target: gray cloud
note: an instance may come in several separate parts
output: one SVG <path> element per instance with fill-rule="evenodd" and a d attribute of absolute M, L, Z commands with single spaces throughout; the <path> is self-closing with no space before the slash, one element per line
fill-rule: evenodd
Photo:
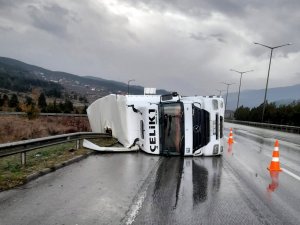
<path fill-rule="evenodd" d="M 30 5 L 26 7 L 30 16 L 32 20 L 32 23 L 36 28 L 44 30 L 52 34 L 58 35 L 58 36 L 62 35 L 64 36 L 67 32 L 67 27 L 69 22 L 69 17 L 70 13 L 67 9 L 63 8 L 56 4 L 49 4 L 45 5 L 42 5 L 38 7 L 34 5 Z"/>
<path fill-rule="evenodd" d="M 3 32 L 10 32 L 14 30 L 13 27 L 5 26 L 1 26 L 0 24 L 0 31 Z"/>
<path fill-rule="evenodd" d="M 270 86 L 279 86 L 300 83 L 299 76 L 294 75 L 299 73 L 300 48 L 297 42 L 300 34 L 299 25 L 300 17 L 298 13 L 300 8 L 300 2 L 293 0 L 284 1 L 274 0 L 261 1 L 257 0 L 234 1 L 230 0 L 188 0 L 184 1 L 174 0 L 111 0 L 101 1 L 95 0 L 77 1 L 67 0 L 63 1 L 55 0 L 20 0 L 8 1 L 0 0 L 0 47 L 3 55 L 55 70 L 60 70 L 77 74 L 98 76 L 103 78 L 124 81 L 134 78 L 136 84 L 178 91 L 183 94 L 211 94 L 216 93 L 215 89 L 224 89 L 221 81 L 238 82 L 238 76 L 228 70 L 232 68 L 242 70 L 254 69 L 255 71 L 244 78 L 243 88 L 247 89 L 256 88 L 264 88 L 269 56 L 269 50 L 253 44 L 253 40 L 269 45 L 275 45 L 287 42 L 295 42 L 292 46 L 276 50 L 274 54 L 270 79 Z M 230 90 L 235 91 L 238 86 L 232 86 Z M 285 80 L 281 79 L 284 73 Z"/>
<path fill-rule="evenodd" d="M 235 1 L 231 0 L 189 0 L 183 1 L 175 0 L 177 1 L 161 0 L 128 0 L 126 1 L 137 6 L 140 6 L 144 4 L 150 7 L 154 7 L 163 11 L 174 10 L 183 14 L 203 18 L 204 15 L 208 18 L 214 13 L 219 13 L 233 19 L 247 30 L 249 29 L 251 32 L 259 34 L 261 37 L 261 41 L 270 43 L 276 45 L 276 43 L 280 43 L 287 38 L 292 39 L 290 42 L 296 42 L 300 31 L 298 28 L 300 19 L 299 13 L 300 5 L 300 1 L 296 0 L 289 0 L 285 1 L 275 0 L 264 0 L 266 1 L 254 0 Z"/>
<path fill-rule="evenodd" d="M 18 3 L 15 1 L 10 1 L 4 0 L 0 0 L 0 8 L 2 9 L 11 8 L 11 7 L 16 5 Z"/>
<path fill-rule="evenodd" d="M 200 32 L 198 33 L 192 33 L 190 34 L 190 38 L 200 41 L 215 40 L 222 43 L 226 43 L 226 41 L 224 35 L 220 33 L 206 35 Z"/>

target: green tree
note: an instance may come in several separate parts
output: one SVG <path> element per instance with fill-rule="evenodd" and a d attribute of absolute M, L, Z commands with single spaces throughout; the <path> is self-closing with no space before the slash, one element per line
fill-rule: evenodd
<path fill-rule="evenodd" d="M 2 99 L 3 103 L 2 106 L 8 106 L 9 101 L 9 97 L 5 94 L 4 94 Z"/>
<path fill-rule="evenodd" d="M 3 102 L 2 95 L 0 95 L 0 107 L 3 106 Z"/>
<path fill-rule="evenodd" d="M 47 107 L 46 97 L 45 97 L 44 93 L 41 93 L 38 99 L 38 105 L 42 112 L 45 112 Z"/>
<path fill-rule="evenodd" d="M 84 103 L 88 103 L 88 102 L 85 96 L 80 96 L 79 99 L 79 101 Z"/>
<path fill-rule="evenodd" d="M 70 100 L 66 100 L 64 106 L 64 113 L 71 113 L 74 109 L 73 104 Z"/>
<path fill-rule="evenodd" d="M 33 99 L 29 96 L 25 96 L 25 104 L 28 106 L 34 104 Z"/>
<path fill-rule="evenodd" d="M 294 108 L 294 113 L 292 119 L 292 121 L 295 123 L 292 125 L 299 126 L 300 126 L 300 100 L 297 104 L 296 102 Z"/>
<path fill-rule="evenodd" d="M 263 109 L 263 103 L 257 107 L 252 108 L 250 112 L 249 122 L 250 121 L 257 122 L 261 122 L 261 118 Z M 266 104 L 268 104 L 267 101 Z"/>
<path fill-rule="evenodd" d="M 84 105 L 84 107 L 82 111 L 82 114 L 87 114 L 87 110 L 88 106 L 86 105 Z"/>
<path fill-rule="evenodd" d="M 65 104 L 61 102 L 59 102 L 58 107 L 60 113 L 64 113 L 65 111 Z"/>
<path fill-rule="evenodd" d="M 10 99 L 9 102 L 9 107 L 14 108 L 16 108 L 18 106 L 19 102 L 18 98 L 16 94 L 13 94 Z"/>
<path fill-rule="evenodd" d="M 61 112 L 57 105 L 56 100 L 56 98 L 53 103 L 50 103 L 47 105 L 46 112 L 51 113 L 59 113 Z"/>
<path fill-rule="evenodd" d="M 50 97 L 60 98 L 62 94 L 60 89 L 58 88 L 53 88 L 51 89 L 47 91 L 46 90 L 46 94 L 49 98 Z"/>
<path fill-rule="evenodd" d="M 32 104 L 30 105 L 29 105 L 26 113 L 27 113 L 28 120 L 29 119 L 36 119 L 39 115 L 39 111 L 35 105 L 36 104 Z"/>
<path fill-rule="evenodd" d="M 250 109 L 247 107 L 243 107 L 243 105 L 241 106 L 235 111 L 234 115 L 235 119 L 245 121 L 249 120 L 250 114 Z"/>
<path fill-rule="evenodd" d="M 300 126 L 300 102 L 294 102 L 288 105 L 282 105 L 278 106 L 277 107 L 275 103 L 267 103 L 266 106 L 265 110 L 264 121 L 268 123 L 280 124 L 285 125 Z M 237 109 L 235 113 L 235 118 L 238 120 L 243 120 L 257 122 L 261 122 L 261 118 L 262 114 L 263 104 L 260 105 L 260 106 L 252 108 L 251 111 L 249 108 L 245 108 L 242 106 Z"/>
<path fill-rule="evenodd" d="M 276 104 L 274 103 L 269 103 L 271 104 L 266 104 L 265 112 L 264 117 L 264 121 L 268 123 L 275 123 L 276 121 L 276 110 L 277 112 Z"/>

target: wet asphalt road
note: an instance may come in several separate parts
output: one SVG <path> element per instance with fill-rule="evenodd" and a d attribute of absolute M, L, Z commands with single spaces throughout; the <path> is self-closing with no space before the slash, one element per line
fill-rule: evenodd
<path fill-rule="evenodd" d="M 273 148 L 268 142 L 245 137 L 245 135 L 238 135 L 239 128 L 235 127 L 234 132 L 235 145 L 227 147 L 222 157 L 199 157 L 195 158 L 165 157 L 152 156 L 142 153 L 110 154 L 98 154 L 38 179 L 20 188 L 0 193 L 0 224 L 6 225 L 45 224 L 79 224 L 224 224 L 300 224 L 300 182 L 297 178 L 300 174 L 300 149 L 291 151 L 288 146 L 280 146 L 280 160 L 283 172 L 270 174 L 267 168 L 270 162 Z M 225 134 L 229 133 L 227 128 Z M 288 172 L 297 176 L 292 176 Z"/>
<path fill-rule="evenodd" d="M 235 139 L 237 143 L 227 149 L 222 157 L 192 158 L 164 158 L 158 169 L 156 176 L 148 189 L 142 205 L 136 214 L 135 219 L 127 218 L 128 224 L 300 224 L 300 197 L 299 193 L 300 187 L 300 181 L 283 172 L 270 174 L 267 168 L 270 162 L 273 146 L 268 146 L 262 145 L 242 137 L 237 136 Z M 282 158 L 282 167 L 288 168 L 289 163 L 295 163 L 284 157 Z M 299 160 L 298 161 L 298 166 L 294 173 L 300 175 Z"/>

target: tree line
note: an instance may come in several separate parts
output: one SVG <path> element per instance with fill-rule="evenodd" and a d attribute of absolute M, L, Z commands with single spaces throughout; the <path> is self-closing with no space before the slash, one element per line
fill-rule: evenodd
<path fill-rule="evenodd" d="M 49 81 L 45 81 L 40 79 L 35 78 L 30 73 L 29 75 L 27 71 L 16 71 L 9 73 L 0 71 L 0 88 L 18 92 L 27 92 L 31 91 L 33 87 L 37 87 L 41 88 L 46 91 L 45 92 L 46 96 L 51 97 L 60 98 L 62 94 L 63 86 L 60 85 Z"/>
<path fill-rule="evenodd" d="M 278 106 L 274 103 L 266 103 L 265 111 L 264 116 L 264 122 L 267 123 L 296 126 L 300 126 L 300 102 L 298 102 L 294 101 L 294 102 L 288 105 L 280 105 Z M 264 104 L 262 104 L 257 107 L 251 108 L 242 106 L 237 109 L 234 114 L 235 119 L 238 120 L 244 121 L 261 122 L 262 117 L 263 105 Z"/>
<path fill-rule="evenodd" d="M 57 102 L 56 99 L 52 102 L 51 103 L 47 103 L 45 94 L 41 92 L 36 102 L 32 97 L 28 96 L 25 96 L 24 102 L 20 102 L 18 97 L 16 94 L 12 94 L 10 97 L 6 94 L 0 95 L 0 111 L 4 108 L 9 108 L 17 112 L 26 112 L 30 118 L 30 116 L 31 116 L 35 117 L 39 112 L 48 113 L 70 113 L 85 114 L 87 106 L 86 105 L 83 109 L 79 109 L 73 106 L 73 102 L 68 99 L 65 99 L 64 102 Z"/>

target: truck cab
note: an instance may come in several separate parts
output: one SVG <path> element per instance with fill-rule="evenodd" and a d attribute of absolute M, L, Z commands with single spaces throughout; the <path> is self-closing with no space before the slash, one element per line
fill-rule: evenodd
<path fill-rule="evenodd" d="M 200 96 L 186 97 L 181 97 L 175 94 L 171 96 L 162 96 L 159 103 L 142 108 L 143 113 L 143 117 L 140 122 L 141 128 L 140 146 L 143 151 L 154 154 L 169 155 L 193 156 L 202 155 L 218 155 L 222 154 L 224 148 L 223 133 L 224 108 L 223 99 L 215 96 L 207 97 Z"/>

